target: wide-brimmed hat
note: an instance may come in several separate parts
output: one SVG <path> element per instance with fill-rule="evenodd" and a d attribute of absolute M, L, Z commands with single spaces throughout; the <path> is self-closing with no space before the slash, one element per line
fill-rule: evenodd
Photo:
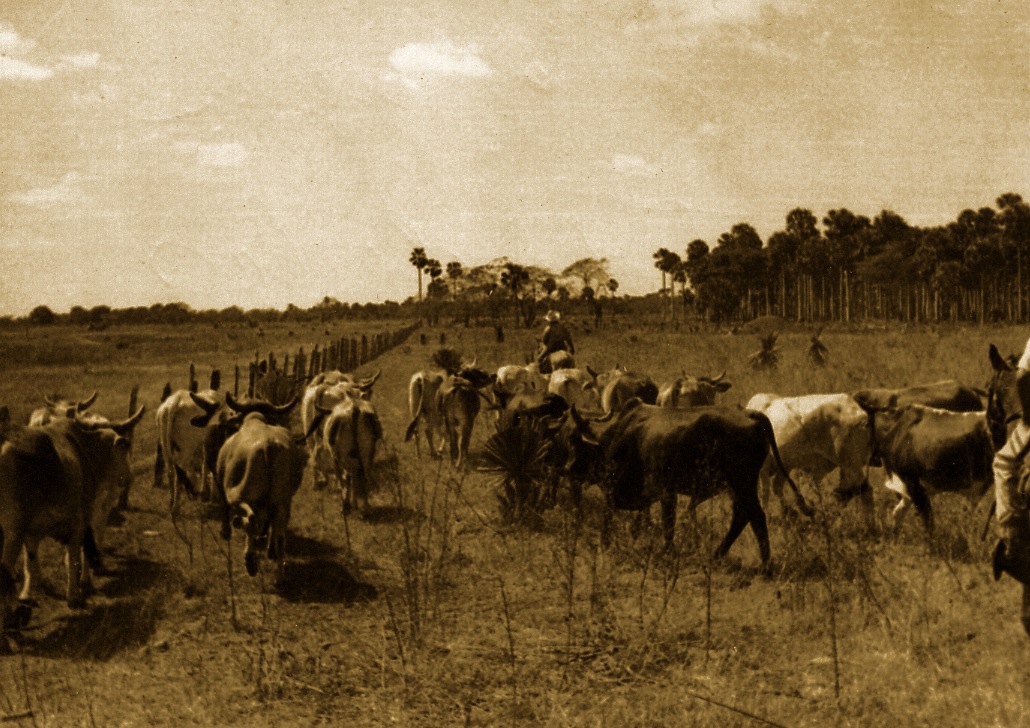
<path fill-rule="evenodd" d="M 560 318 L 560 312 L 553 310 L 549 310 L 544 317 L 546 321 L 551 322 L 558 321 Z"/>

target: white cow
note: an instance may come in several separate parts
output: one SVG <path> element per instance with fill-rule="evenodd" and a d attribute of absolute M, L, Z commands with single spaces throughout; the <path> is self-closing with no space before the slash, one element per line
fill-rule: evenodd
<path fill-rule="evenodd" d="M 336 405 L 348 400 L 370 400 L 374 385 L 381 373 L 359 379 L 337 370 L 320 374 L 313 378 L 305 390 L 301 403 L 301 414 L 303 430 L 309 440 L 309 461 L 312 471 L 314 487 L 320 489 L 325 488 L 328 478 L 335 474 L 336 470 L 333 459 L 322 435 L 322 422 L 318 422 L 318 408 L 332 410 Z"/>
<path fill-rule="evenodd" d="M 867 414 L 849 394 L 826 394 L 789 397 L 765 393 L 753 395 L 746 408 L 763 412 L 771 422 L 782 461 L 787 471 L 801 470 L 818 482 L 834 470 L 840 469 L 840 481 L 833 494 L 843 503 L 857 495 L 861 496 L 866 513 L 867 522 L 872 526 L 873 508 L 872 494 L 867 477 L 867 469 L 872 453 L 872 443 Z M 768 458 L 761 474 L 763 500 L 768 500 L 770 487 L 780 499 L 783 506 L 783 477 L 773 461 Z"/>
<path fill-rule="evenodd" d="M 548 392 L 562 397 L 570 406 L 575 406 L 579 411 L 601 412 L 601 395 L 597 382 L 597 375 L 588 367 L 584 369 L 561 369 L 551 374 L 548 386 Z"/>

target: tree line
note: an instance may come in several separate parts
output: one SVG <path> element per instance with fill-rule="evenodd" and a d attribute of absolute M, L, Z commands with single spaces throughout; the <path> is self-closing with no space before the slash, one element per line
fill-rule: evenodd
<path fill-rule="evenodd" d="M 776 315 L 798 321 L 846 321 L 874 318 L 909 321 L 1027 322 L 1030 304 L 1025 267 L 1030 263 L 1030 206 L 1016 193 L 1005 193 L 996 199 L 997 208 L 964 209 L 952 223 L 926 228 L 911 225 L 899 215 L 886 209 L 872 220 L 843 208 L 828 211 L 819 224 L 811 210 L 796 207 L 787 214 L 784 228 L 773 233 L 765 243 L 751 225 L 742 222 L 721 235 L 713 247 L 700 238 L 687 244 L 684 256 L 663 247 L 653 254 L 672 313 L 692 307 L 710 321 L 746 320 L 763 315 Z"/>

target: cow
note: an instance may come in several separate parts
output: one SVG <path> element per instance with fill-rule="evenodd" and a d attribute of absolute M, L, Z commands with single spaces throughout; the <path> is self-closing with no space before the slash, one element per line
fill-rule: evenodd
<path fill-rule="evenodd" d="M 332 470 L 341 491 L 341 506 L 344 513 L 356 507 L 361 515 L 367 511 L 369 490 L 374 484 L 374 463 L 377 444 L 382 439 L 383 431 L 374 404 L 361 398 L 344 397 L 331 408 L 323 407 L 320 401 L 315 403 L 316 417 L 306 434 L 308 438 L 321 432 L 324 450 L 331 459 Z"/>
<path fill-rule="evenodd" d="M 448 443 L 450 463 L 459 471 L 466 467 L 473 426 L 481 407 L 480 398 L 487 399 L 481 390 L 495 382 L 494 376 L 473 367 L 465 367 L 457 374 L 447 376 L 436 391 L 436 412 Z"/>
<path fill-rule="evenodd" d="M 549 353 L 539 364 L 539 371 L 543 374 L 550 374 L 563 369 L 572 369 L 576 368 L 576 361 L 574 355 L 568 351 L 564 350 L 560 350 Z"/>
<path fill-rule="evenodd" d="M 688 407 L 714 405 L 717 394 L 726 392 L 733 384 L 724 381 L 725 372 L 714 378 L 704 376 L 700 377 L 691 376 L 683 372 L 680 377 L 671 382 L 661 385 L 656 404 L 663 407 Z"/>
<path fill-rule="evenodd" d="M 411 419 L 405 435 L 405 442 L 414 438 L 417 455 L 421 456 L 420 433 L 424 433 L 431 457 L 436 458 L 440 455 L 435 440 L 436 429 L 439 425 L 439 414 L 437 410 L 437 392 L 448 375 L 442 370 L 423 370 L 413 374 L 409 382 L 408 395 L 409 411 Z"/>
<path fill-rule="evenodd" d="M 565 461 L 562 469 L 569 477 L 582 482 L 598 482 L 607 496 L 607 522 L 614 510 L 644 510 L 656 501 L 661 501 L 666 547 L 672 547 L 678 495 L 690 495 L 692 507 L 727 490 L 733 503 L 730 529 L 714 553 L 715 559 L 724 556 L 746 526 L 750 525 L 758 542 L 762 566 L 769 568 L 770 550 L 766 519 L 758 495 L 758 477 L 769 452 L 780 462 L 772 425 L 764 414 L 736 407 L 708 406 L 686 409 L 656 407 L 632 399 L 619 413 L 612 415 L 608 422 L 586 420 L 573 406 L 561 419 L 555 439 L 558 445 L 553 452 Z M 785 476 L 797 494 L 799 508 L 808 516 L 812 513 L 784 469 Z"/>
<path fill-rule="evenodd" d="M 879 388 L 861 390 L 851 394 L 862 407 L 886 408 L 891 406 L 900 407 L 910 404 L 916 404 L 956 412 L 983 412 L 985 408 L 982 399 L 987 393 L 967 386 L 955 380 L 943 380 L 935 383 L 911 386 L 906 388 L 892 389 Z"/>
<path fill-rule="evenodd" d="M 570 406 L 574 406 L 581 411 L 601 412 L 601 397 L 595 372 L 588 367 L 584 369 L 565 369 L 554 372 L 551 376 L 548 386 L 548 392 L 562 397 Z"/>
<path fill-rule="evenodd" d="M 90 396 L 83 400 L 77 401 L 68 400 L 58 395 L 51 397 L 44 397 L 45 406 L 33 410 L 30 414 L 28 425 L 33 426 L 42 426 L 47 424 L 55 418 L 71 417 L 75 414 L 83 415 L 98 397 L 95 390 Z"/>
<path fill-rule="evenodd" d="M 518 394 L 541 391 L 546 391 L 549 379 L 549 375 L 540 374 L 539 364 L 534 363 L 525 366 L 513 365 L 505 365 L 498 369 L 493 387 L 493 394 L 500 408 L 504 408 L 508 400 Z"/>
<path fill-rule="evenodd" d="M 158 456 L 155 462 L 154 487 L 166 484 L 170 489 L 170 511 L 174 512 L 177 506 L 181 486 L 192 497 L 200 496 L 204 501 L 212 498 L 210 479 L 220 446 L 228 435 L 226 428 L 234 414 L 226 402 L 224 393 L 214 388 L 198 392 L 184 389 L 167 394 L 157 409 L 156 416 L 158 440 Z"/>
<path fill-rule="evenodd" d="M 259 550 L 266 545 L 268 558 L 277 562 L 277 576 L 282 576 L 285 563 L 286 531 L 290 517 L 292 500 L 302 481 L 305 462 L 301 438 L 295 438 L 287 427 L 273 423 L 285 421 L 297 403 L 297 397 L 281 407 L 257 400 L 238 402 L 230 395 L 226 395 L 226 403 L 238 417 L 239 429 L 226 439 L 217 456 L 216 477 L 222 509 L 221 538 L 229 541 L 233 527 L 245 533 L 245 565 L 248 575 L 255 576 L 258 570 Z"/>
<path fill-rule="evenodd" d="M 321 430 L 311 428 L 318 417 L 317 406 L 328 409 L 345 400 L 370 400 L 374 386 L 382 371 L 371 376 L 359 379 L 338 371 L 320 373 L 309 383 L 304 392 L 301 403 L 302 430 L 306 433 L 310 432 L 309 443 L 309 456 L 315 489 L 321 489 L 325 487 L 328 476 L 334 472 L 331 455 L 325 448 Z"/>
<path fill-rule="evenodd" d="M 833 471 L 839 469 L 840 479 L 834 493 L 839 501 L 846 502 L 857 495 L 862 498 L 868 524 L 872 526 L 873 510 L 872 493 L 866 471 L 872 452 L 868 415 L 849 394 L 820 394 L 785 398 L 775 394 L 755 394 L 745 409 L 763 412 L 771 422 L 782 461 L 788 471 L 800 470 L 808 474 L 817 483 Z M 784 508 L 788 507 L 783 498 L 783 480 L 773 460 L 768 458 L 761 474 L 763 501 L 768 502 L 770 490 L 776 494 Z"/>
<path fill-rule="evenodd" d="M 27 426 L 12 434 L 0 447 L 0 594 L 3 601 L 0 608 L 5 626 L 19 626 L 27 622 L 31 611 L 31 588 L 38 546 L 43 538 L 52 538 L 65 545 L 67 552 L 67 576 L 66 599 L 71 609 L 85 606 L 85 593 L 91 587 L 91 569 L 99 567 L 100 557 L 97 540 L 121 491 L 127 488 L 132 476 L 128 458 L 131 433 L 143 416 L 144 408 L 140 407 L 134 415 L 122 421 L 99 423 L 77 416 L 58 418 L 43 426 Z M 17 596 L 19 607 L 15 607 L 14 569 L 19 553 L 25 551 L 23 584 Z"/>
<path fill-rule="evenodd" d="M 597 376 L 597 384 L 602 387 L 601 396 L 601 406 L 604 413 L 608 413 L 620 410 L 630 399 L 637 398 L 647 404 L 655 405 L 658 395 L 658 386 L 645 374 L 629 371 L 617 363 L 611 371 Z"/>
<path fill-rule="evenodd" d="M 916 404 L 897 405 L 890 399 L 887 407 L 871 406 L 861 400 L 857 400 L 869 416 L 873 455 L 883 465 L 886 475 L 885 486 L 903 497 L 891 514 L 892 527 L 896 527 L 899 519 L 910 504 L 914 505 L 929 533 L 933 533 L 933 518 L 929 496 L 936 492 L 965 492 L 975 503 L 993 483 L 993 444 L 985 412 L 958 412 Z"/>

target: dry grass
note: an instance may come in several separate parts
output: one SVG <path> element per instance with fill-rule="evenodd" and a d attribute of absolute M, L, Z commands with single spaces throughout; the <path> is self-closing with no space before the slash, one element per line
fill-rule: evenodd
<path fill-rule="evenodd" d="M 252 329 L 4 332 L 0 347 L 8 366 L 0 397 L 20 419 L 47 393 L 100 394 L 96 411 L 123 417 L 131 384 L 138 382 L 150 413 L 140 428 L 134 466 L 137 476 L 126 524 L 107 533 L 110 569 L 86 611 L 70 612 L 60 598 L 61 550 L 50 542 L 41 550 L 45 585 L 31 627 L 17 641 L 18 655 L 0 659 L 0 715 L 33 711 L 16 725 L 513 725 L 751 725 L 762 719 L 779 725 L 1024 725 L 1030 722 L 1030 645 L 1017 619 L 1017 585 L 990 581 L 980 531 L 985 508 L 973 512 L 962 498 L 942 496 L 934 500 L 940 534 L 929 544 L 916 517 L 908 518 L 894 538 L 866 535 L 857 503 L 840 509 L 812 482 L 801 485 L 821 514 L 813 523 L 792 523 L 770 505 L 774 573 L 760 574 L 755 540 L 748 530 L 721 563 L 706 558 L 728 525 L 728 504 L 720 498 L 699 507 L 693 520 L 683 511 L 674 553 L 662 551 L 660 527 L 620 517 L 612 547 L 599 546 L 600 494 L 587 491 L 582 521 L 561 507 L 547 511 L 532 529 L 503 523 L 488 475 L 455 476 L 443 461 L 421 460 L 400 440 L 407 422 L 406 383 L 411 373 L 427 365 L 432 349 L 413 340 L 368 367 L 384 371 L 373 396 L 386 432 L 380 483 L 369 519 L 344 521 L 335 494 L 303 486 L 295 501 L 287 573 L 277 589 L 268 563 L 254 580 L 240 570 L 239 542 L 228 552 L 206 507 L 184 503 L 178 536 L 167 515 L 167 492 L 150 487 L 155 435 L 152 413 L 165 380 L 183 387 L 190 359 L 203 381 L 212 365 L 227 373 L 258 349 L 282 351 L 322 341 L 318 328 L 266 327 L 260 339 Z M 617 362 L 660 380 L 725 370 L 733 386 L 722 401 L 743 404 L 758 390 L 792 394 L 903 385 L 954 377 L 979 386 L 988 379 L 987 343 L 1015 352 L 1026 338 L 1022 329 L 914 329 L 866 332 L 825 330 L 820 338 L 834 354 L 822 369 L 807 361 L 811 332 L 781 333 L 777 370 L 754 371 L 747 365 L 754 337 L 611 330 L 576 337 L 581 359 L 599 371 Z M 486 366 L 522 361 L 534 332 L 514 331 L 499 345 L 492 330 L 447 330 L 447 342 Z M 485 414 L 475 429 L 474 457 L 494 429 Z M 888 493 L 876 491 L 879 517 L 891 505 Z"/>

